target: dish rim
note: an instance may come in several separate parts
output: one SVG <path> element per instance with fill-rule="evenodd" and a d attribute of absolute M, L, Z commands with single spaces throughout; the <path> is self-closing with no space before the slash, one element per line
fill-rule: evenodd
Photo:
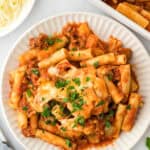
<path fill-rule="evenodd" d="M 13 20 L 11 25 L 10 23 L 9 25 L 5 27 L 0 30 L 0 38 L 1 38 L 9 34 L 17 29 L 17 27 L 19 27 L 27 18 L 32 10 L 34 5 L 36 1 L 37 0 L 30 0 L 26 2 L 31 4 L 30 5 L 27 11 L 23 17 L 22 18 L 21 17 L 19 21 L 17 17 L 16 20 Z M 22 13 L 21 11 L 20 14 Z"/>
<path fill-rule="evenodd" d="M 98 8 L 102 9 L 102 11 L 117 21 L 124 25 L 128 28 L 137 33 L 143 37 L 148 40 L 150 40 L 150 32 L 143 28 L 139 25 L 133 21 L 117 11 L 107 4 L 101 0 L 88 0 L 92 5 Z"/>
<path fill-rule="evenodd" d="M 140 44 L 147 58 L 149 58 L 149 55 L 144 46 L 142 42 L 138 39 L 136 35 L 129 30 L 129 29 L 112 18 L 111 18 L 107 16 L 103 16 L 105 15 L 90 12 L 82 11 L 74 12 L 76 11 L 70 11 L 72 12 L 67 12 L 61 13 L 47 17 L 38 22 L 34 24 L 30 27 L 20 36 L 18 38 L 14 44 L 13 43 L 12 48 L 9 49 L 7 54 L 5 58 L 6 58 L 4 62 L 3 61 L 2 66 L 0 74 L 0 107 L 3 119 L 5 121 L 6 125 L 6 127 L 18 143 L 18 144 L 26 150 L 27 150 L 27 148 L 16 135 L 12 128 L 11 127 L 9 123 L 6 115 L 6 111 L 4 107 L 4 103 L 2 98 L 3 96 L 2 92 L 3 86 L 3 78 L 5 74 L 5 69 L 9 60 L 10 57 L 18 43 L 30 32 L 39 25 L 52 19 L 66 15 L 86 15 L 93 16 L 102 17 L 115 23 L 118 25 L 119 25 L 124 29 L 128 31 Z M 133 148 L 144 134 L 148 128 L 150 123 L 150 119 L 147 124 L 147 126 L 142 134 L 130 148 Z M 149 62 L 150 64 L 150 59 Z"/>

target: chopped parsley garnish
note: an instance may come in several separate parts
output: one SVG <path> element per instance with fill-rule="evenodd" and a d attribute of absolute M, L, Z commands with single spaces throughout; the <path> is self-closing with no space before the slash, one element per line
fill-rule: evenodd
<path fill-rule="evenodd" d="M 45 123 L 48 124 L 46 125 L 51 124 L 51 120 L 46 120 Z"/>
<path fill-rule="evenodd" d="M 22 109 L 23 111 L 27 111 L 29 109 L 27 108 L 29 107 L 26 106 L 22 107 Z"/>
<path fill-rule="evenodd" d="M 108 74 L 107 76 L 108 80 L 112 81 L 113 79 L 113 74 Z"/>
<path fill-rule="evenodd" d="M 104 119 L 104 113 L 100 113 L 102 114 L 99 114 L 99 118 L 102 119 Z"/>
<path fill-rule="evenodd" d="M 62 39 L 56 38 L 55 41 L 56 42 L 58 43 L 64 41 Z"/>
<path fill-rule="evenodd" d="M 111 117 L 114 116 L 114 112 L 115 114 L 114 110 L 110 110 L 109 113 L 110 118 Z"/>
<path fill-rule="evenodd" d="M 49 46 L 55 45 L 53 44 L 55 43 L 54 39 L 47 38 L 46 41 Z"/>
<path fill-rule="evenodd" d="M 79 87 L 81 83 L 80 78 L 76 78 L 72 79 L 75 83 L 75 85 L 76 83 Z"/>
<path fill-rule="evenodd" d="M 56 125 L 56 121 L 55 118 L 52 122 L 51 120 L 46 120 L 45 122 L 47 125 L 52 124 L 50 125 L 55 126 Z"/>
<path fill-rule="evenodd" d="M 99 101 L 99 103 L 95 106 L 98 107 L 104 105 L 105 102 L 103 100 Z"/>
<path fill-rule="evenodd" d="M 146 140 L 146 145 L 148 149 L 149 150 L 150 150 L 150 137 L 147 137 Z"/>
<path fill-rule="evenodd" d="M 67 89 L 68 91 L 73 90 L 76 88 L 74 86 L 71 86 L 67 87 Z"/>
<path fill-rule="evenodd" d="M 56 81 L 55 84 L 56 88 L 62 88 L 68 85 L 69 83 L 69 81 L 67 80 L 60 80 L 60 79 Z"/>
<path fill-rule="evenodd" d="M 70 92 L 69 94 L 69 98 L 72 102 L 73 101 L 79 98 L 79 93 L 75 91 L 74 92 Z"/>
<path fill-rule="evenodd" d="M 99 62 L 97 61 L 93 63 L 93 66 L 96 68 L 100 67 L 99 66 Z"/>
<path fill-rule="evenodd" d="M 66 141 L 66 145 L 69 147 L 72 147 L 72 144 L 70 140 L 68 139 L 64 140 Z"/>
<path fill-rule="evenodd" d="M 86 82 L 90 81 L 90 77 L 86 77 Z"/>
<path fill-rule="evenodd" d="M 64 106 L 62 105 L 60 105 L 59 108 L 62 113 L 64 112 Z"/>
<path fill-rule="evenodd" d="M 111 122 L 108 120 L 105 121 L 105 126 L 106 128 L 110 128 L 111 126 Z"/>
<path fill-rule="evenodd" d="M 66 131 L 66 128 L 64 127 L 59 128 L 63 131 Z"/>
<path fill-rule="evenodd" d="M 78 49 L 75 47 L 70 50 L 75 51 Z"/>
<path fill-rule="evenodd" d="M 131 109 L 131 105 L 129 105 L 131 104 L 127 105 L 126 109 L 129 110 Z"/>
<path fill-rule="evenodd" d="M 42 113 L 40 114 L 44 117 L 49 117 L 51 115 L 51 111 L 49 107 L 45 107 Z"/>
<path fill-rule="evenodd" d="M 80 124 L 82 126 L 86 125 L 85 124 L 85 120 L 83 116 L 78 116 L 75 121 L 75 125 Z"/>
<path fill-rule="evenodd" d="M 55 120 L 51 122 L 51 125 L 54 126 L 56 125 L 56 120 Z"/>
<path fill-rule="evenodd" d="M 68 102 L 70 100 L 67 98 L 63 98 L 63 102 Z"/>
<path fill-rule="evenodd" d="M 80 56 L 81 55 L 79 51 L 78 56 Z"/>
<path fill-rule="evenodd" d="M 42 101 L 45 101 L 45 99 L 46 98 L 42 97 Z"/>
<path fill-rule="evenodd" d="M 32 73 L 38 76 L 40 75 L 40 73 L 38 69 L 36 68 L 34 68 L 30 71 L 32 71 Z"/>
<path fill-rule="evenodd" d="M 77 104 L 77 102 L 73 102 L 72 104 L 73 110 L 72 112 L 74 112 L 78 110 L 81 110 L 84 103 L 84 101 L 83 100 L 79 101 Z"/>
<path fill-rule="evenodd" d="M 32 96 L 32 93 L 30 89 L 27 89 L 26 92 L 27 96 L 30 97 Z"/>

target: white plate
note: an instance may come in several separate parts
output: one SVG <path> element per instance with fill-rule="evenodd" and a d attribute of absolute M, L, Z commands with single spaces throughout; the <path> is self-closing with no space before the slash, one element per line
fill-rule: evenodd
<path fill-rule="evenodd" d="M 131 20 L 129 19 L 125 16 L 120 13 L 105 3 L 101 0 L 89 0 L 90 3 L 104 11 L 104 12 L 117 20 L 123 24 L 130 28 L 134 31 L 138 33 L 147 39 L 150 40 L 150 32 L 148 32 L 148 31 L 144 29 L 140 26 Z"/>
<path fill-rule="evenodd" d="M 123 41 L 125 47 L 129 47 L 133 49 L 133 54 L 132 63 L 136 65 L 136 72 L 140 85 L 140 93 L 143 95 L 145 104 L 138 115 L 136 122 L 134 127 L 130 133 L 122 133 L 119 139 L 117 140 L 111 145 L 106 148 L 109 150 L 126 150 L 131 149 L 144 133 L 149 124 L 150 120 L 149 114 L 150 114 L 150 82 L 150 62 L 149 57 L 145 49 L 139 40 L 127 29 L 115 21 L 106 17 L 99 15 L 89 13 L 85 13 L 81 12 L 82 13 L 68 13 L 48 18 L 39 23 L 34 26 L 22 35 L 18 40 L 14 46 L 9 52 L 8 56 L 6 59 L 5 64 L 2 71 L 0 87 L 0 94 L 1 104 L 0 106 L 2 110 L 5 120 L 11 132 L 18 141 L 23 148 L 28 150 L 32 149 L 33 150 L 47 150 L 54 149 L 54 146 L 46 143 L 39 139 L 31 138 L 26 138 L 21 134 L 20 130 L 17 125 L 17 120 L 15 111 L 10 108 L 7 103 L 9 89 L 8 74 L 10 71 L 17 67 L 18 62 L 17 59 L 20 54 L 28 48 L 28 42 L 30 37 L 37 36 L 41 32 L 47 33 L 47 34 L 51 35 L 55 32 L 61 31 L 62 27 L 69 22 L 87 22 L 95 33 L 102 39 L 107 40 L 110 35 L 112 35 L 118 38 Z"/>
<path fill-rule="evenodd" d="M 24 23 L 23 22 L 29 14 L 31 11 L 33 7 L 36 0 L 28 0 L 24 5 L 18 17 L 9 25 L 1 29 L 0 30 L 0 37 L 2 37 L 8 34 L 13 31 L 20 25 L 22 24 L 20 23 Z"/>

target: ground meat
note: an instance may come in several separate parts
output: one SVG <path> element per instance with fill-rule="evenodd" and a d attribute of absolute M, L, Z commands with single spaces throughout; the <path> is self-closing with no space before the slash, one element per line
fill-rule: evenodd
<path fill-rule="evenodd" d="M 46 40 L 48 37 L 48 35 L 41 33 L 41 35 L 40 33 L 38 37 L 34 37 L 30 39 L 29 44 L 29 45 L 31 49 L 36 48 L 43 49 L 48 47 L 48 42 L 47 44 Z"/>
<path fill-rule="evenodd" d="M 35 131 L 29 127 L 22 129 L 22 132 L 24 136 L 29 137 L 34 137 L 35 135 Z"/>

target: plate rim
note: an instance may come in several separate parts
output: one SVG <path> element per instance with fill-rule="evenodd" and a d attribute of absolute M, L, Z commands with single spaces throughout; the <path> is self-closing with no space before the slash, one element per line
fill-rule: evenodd
<path fill-rule="evenodd" d="M 7 117 L 6 115 L 6 111 L 4 107 L 4 103 L 2 98 L 3 96 L 2 92 L 3 88 L 3 79 L 5 71 L 5 69 L 7 65 L 9 59 L 15 48 L 20 41 L 29 33 L 35 28 L 39 25 L 43 23 L 53 19 L 59 17 L 67 15 L 78 15 L 76 14 L 92 16 L 102 17 L 113 22 L 118 25 L 119 25 L 124 29 L 128 31 L 137 41 L 141 46 L 142 47 L 142 51 L 144 52 L 146 57 L 149 58 L 150 58 L 148 53 L 142 42 L 142 41 L 139 40 L 136 35 L 125 26 L 120 23 L 112 18 L 109 17 L 104 15 L 90 12 L 82 11 L 77 11 L 79 12 L 73 11 L 68 12 L 58 13 L 59 14 L 49 16 L 39 21 L 28 28 L 23 34 L 18 37 L 16 41 L 8 51 L 8 52 L 5 58 L 6 58 L 4 62 L 3 61 L 1 70 L 0 75 L 0 106 L 2 118 L 5 122 L 6 124 L 6 128 L 7 128 L 18 143 L 20 145 L 26 150 L 27 150 L 27 148 L 21 141 L 17 136 L 11 127 Z M 148 128 L 150 124 L 150 118 L 149 120 L 144 130 L 144 131 L 140 137 L 135 141 L 133 145 L 130 146 L 130 148 L 133 148 L 141 138 L 144 134 Z M 150 64 L 150 60 L 148 60 L 149 62 Z"/>

